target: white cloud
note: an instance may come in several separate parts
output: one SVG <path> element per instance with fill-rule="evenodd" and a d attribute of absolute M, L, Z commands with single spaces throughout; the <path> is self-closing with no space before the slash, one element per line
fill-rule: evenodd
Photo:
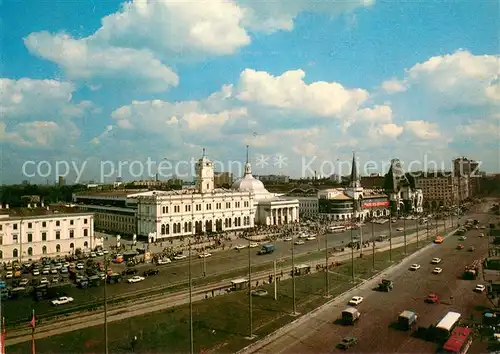
<path fill-rule="evenodd" d="M 279 76 L 274 76 L 264 71 L 257 71 L 250 69 L 246 69 L 241 73 L 236 95 L 239 100 L 271 107 L 291 110 L 324 117 L 338 117 L 355 111 L 368 97 L 368 92 L 362 89 L 346 89 L 341 84 L 333 82 L 316 82 L 309 84 L 304 83 L 305 72 L 301 70 L 288 71 Z"/>
<path fill-rule="evenodd" d="M 405 130 L 409 132 L 419 139 L 426 140 L 435 140 L 441 137 L 438 124 L 424 121 L 422 119 L 417 121 L 407 121 L 405 124 Z"/>
<path fill-rule="evenodd" d="M 407 91 L 407 89 L 404 83 L 400 81 L 395 78 L 383 82 L 381 86 L 384 91 L 390 94 Z"/>
<path fill-rule="evenodd" d="M 142 88 L 152 91 L 163 91 L 172 86 L 177 86 L 179 80 L 177 75 L 171 69 L 160 62 L 150 51 L 119 47 L 101 46 L 88 38 L 82 39 L 76 39 L 64 34 L 51 35 L 47 32 L 30 33 L 24 41 L 31 53 L 56 63 L 64 70 L 69 78 L 87 80 L 91 82 L 104 80 L 127 81 L 131 80 Z"/>
<path fill-rule="evenodd" d="M 3 122 L 1 126 L 0 142 L 29 147 L 59 147 L 63 144 L 72 142 L 80 136 L 79 130 L 72 120 L 80 118 L 97 109 L 91 102 L 87 101 L 74 102 L 73 97 L 75 87 L 71 83 L 52 80 L 35 80 L 26 78 L 15 80 L 0 78 L 0 105 L 2 112 L 0 118 Z"/>
<path fill-rule="evenodd" d="M 357 112 L 357 117 L 359 120 L 366 121 L 384 123 L 388 123 L 392 122 L 392 110 L 390 106 L 386 105 L 377 105 L 372 108 L 363 108 Z"/>

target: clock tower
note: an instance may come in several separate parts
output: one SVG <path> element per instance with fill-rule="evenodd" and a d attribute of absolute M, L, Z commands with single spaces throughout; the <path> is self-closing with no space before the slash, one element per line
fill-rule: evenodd
<path fill-rule="evenodd" d="M 196 187 L 199 193 L 203 194 L 207 193 L 211 193 L 214 189 L 214 170 L 213 163 L 205 155 L 205 149 L 203 149 L 203 154 L 202 158 L 200 158 L 196 164 L 196 172 L 197 176 L 196 183 Z"/>

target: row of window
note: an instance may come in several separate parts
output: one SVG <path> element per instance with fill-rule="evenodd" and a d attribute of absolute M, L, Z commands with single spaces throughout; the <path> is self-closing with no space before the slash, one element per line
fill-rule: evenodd
<path fill-rule="evenodd" d="M 18 249 L 13 249 L 12 254 L 12 258 L 17 258 L 19 257 L 19 253 Z M 33 249 L 32 247 L 28 247 L 27 251 L 27 255 L 29 256 L 33 256 Z M 43 246 L 42 249 L 42 254 L 45 255 L 47 254 L 47 246 Z M 61 247 L 58 243 L 56 246 L 56 253 L 60 253 L 61 251 Z M 70 249 L 74 251 L 74 247 L 75 247 L 73 243 L 70 244 Z M 88 248 L 88 243 L 86 240 L 84 243 L 84 248 Z M 0 259 L 3 259 L 3 253 L 0 249 Z"/>
<path fill-rule="evenodd" d="M 251 221 L 250 216 L 243 216 L 245 217 L 226 218 L 225 220 L 219 219 L 214 222 L 210 220 L 205 221 L 205 231 L 211 231 L 215 230 L 220 231 L 222 230 L 222 224 L 226 228 L 246 226 L 251 226 Z M 192 232 L 193 225 L 191 221 L 190 222 L 186 222 L 182 225 L 181 223 L 167 224 L 163 224 L 161 227 L 161 235 L 177 234 L 182 233 L 188 233 Z M 202 221 L 195 221 L 195 227 L 197 232 L 201 231 L 203 226 Z"/>
<path fill-rule="evenodd" d="M 19 243 L 19 236 L 18 234 L 14 234 L 12 235 L 13 243 L 15 244 Z M 41 232 L 41 241 L 47 241 L 47 237 L 48 233 L 46 232 Z M 33 242 L 33 233 L 27 233 L 27 241 L 25 242 Z M 61 231 L 55 231 L 55 239 L 57 240 L 61 239 Z M 83 232 L 83 236 L 85 237 L 89 236 L 89 230 L 84 228 Z M 69 238 L 74 238 L 74 230 L 69 230 L 68 237 Z M 3 244 L 3 237 L 0 237 L 0 245 Z"/>
<path fill-rule="evenodd" d="M 33 222 L 28 222 L 27 224 L 27 228 L 30 229 L 34 228 L 33 227 Z M 18 230 L 19 224 L 15 223 L 12 225 L 13 229 L 14 230 Z M 42 221 L 42 228 L 46 228 L 47 226 L 47 221 Z M 61 223 L 60 220 L 56 220 L 56 227 L 60 227 Z M 72 219 L 69 220 L 70 225 L 74 225 L 74 220 Z M 84 224 L 88 224 L 88 220 L 86 217 L 84 220 Z M 2 231 L 3 226 L 4 225 L 0 224 L 0 231 Z"/>
<path fill-rule="evenodd" d="M 162 206 L 162 213 L 168 215 L 170 210 L 173 210 L 173 213 L 181 213 L 181 205 L 177 205 L 172 207 L 174 209 L 169 209 L 169 206 Z M 215 210 L 222 210 L 223 202 L 216 202 L 215 205 Z M 203 211 L 203 204 L 195 204 L 195 211 Z M 192 210 L 191 205 L 184 205 L 184 212 L 191 212 Z M 212 203 L 205 204 L 205 210 L 209 211 L 212 210 L 212 205 Z M 242 203 L 238 201 L 234 203 L 234 208 L 241 208 Z M 243 208 L 249 208 L 249 201 L 243 201 Z M 225 202 L 225 209 L 231 209 L 231 202 Z"/>

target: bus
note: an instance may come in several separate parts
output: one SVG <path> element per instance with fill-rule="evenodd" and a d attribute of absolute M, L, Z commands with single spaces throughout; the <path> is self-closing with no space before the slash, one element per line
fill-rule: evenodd
<path fill-rule="evenodd" d="M 435 328 L 436 330 L 436 334 L 439 339 L 446 340 L 451 334 L 451 333 L 458 323 L 461 317 L 461 314 L 456 312 L 450 311 L 439 321 Z"/>
<path fill-rule="evenodd" d="M 440 354 L 466 354 L 472 343 L 473 339 L 473 332 L 470 328 L 462 327 L 456 327 L 452 332 L 450 336 L 441 349 Z"/>
<path fill-rule="evenodd" d="M 330 232 L 337 233 L 343 232 L 347 230 L 346 226 L 330 226 L 329 229 Z"/>

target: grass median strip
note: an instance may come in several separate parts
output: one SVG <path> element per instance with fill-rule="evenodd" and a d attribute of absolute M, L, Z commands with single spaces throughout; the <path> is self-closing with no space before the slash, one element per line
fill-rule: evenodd
<path fill-rule="evenodd" d="M 153 352 L 174 353 L 189 351 L 189 309 L 187 304 L 166 310 L 133 317 L 108 324 L 110 352 L 117 353 L 131 352 L 132 337 L 138 336 L 136 352 L 149 353 Z M 241 291 L 193 303 L 195 351 L 208 350 L 219 353 L 233 353 L 250 343 L 245 337 L 249 334 L 248 305 L 248 293 Z M 269 292 L 267 296 L 253 298 L 253 317 L 254 333 L 261 338 L 295 319 L 290 316 L 292 309 L 292 280 L 283 280 L 278 284 L 278 302 L 273 299 L 274 286 L 270 284 L 263 287 Z M 104 351 L 103 326 L 97 326 L 37 340 L 37 348 L 40 352 L 63 353 L 87 353 Z M 324 294 L 324 273 L 320 272 L 296 278 L 296 288 L 297 310 L 304 314 L 325 303 Z M 351 262 L 347 261 L 329 273 L 330 294 L 334 296 L 346 291 L 354 285 L 351 281 Z M 361 258 L 355 258 L 355 279 L 366 279 L 374 274 L 371 254 Z M 375 269 L 381 271 L 389 266 L 389 251 L 375 254 Z M 24 353 L 29 351 L 30 342 L 7 347 L 9 353 Z M 397 262 L 404 258 L 404 247 L 392 250 L 392 262 Z M 408 244 L 408 254 L 417 250 L 416 244 Z M 421 241 L 420 248 L 425 243 Z"/>

